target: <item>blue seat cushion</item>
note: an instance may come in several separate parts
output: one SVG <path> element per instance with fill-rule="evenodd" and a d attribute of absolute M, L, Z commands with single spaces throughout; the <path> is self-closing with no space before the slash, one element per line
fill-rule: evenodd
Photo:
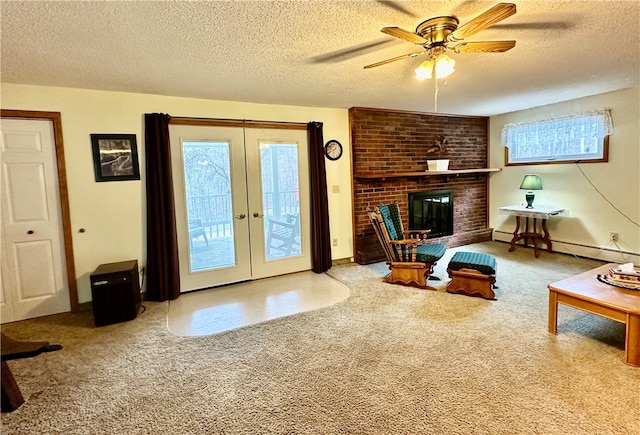
<path fill-rule="evenodd" d="M 416 257 L 417 261 L 425 263 L 434 263 L 441 258 L 444 254 L 446 250 L 446 246 L 441 243 L 434 243 L 430 244 L 419 245 L 417 248 Z"/>
<path fill-rule="evenodd" d="M 486 275 L 495 275 L 496 271 L 496 262 L 495 257 L 489 254 L 481 253 L 465 252 L 461 251 L 455 253 L 448 265 L 448 269 L 455 270 L 463 269 L 464 268 L 476 270 Z"/>

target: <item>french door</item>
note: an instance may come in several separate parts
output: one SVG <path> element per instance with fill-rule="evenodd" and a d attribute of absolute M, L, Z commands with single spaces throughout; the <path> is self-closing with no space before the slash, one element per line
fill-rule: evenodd
<path fill-rule="evenodd" d="M 180 260 L 181 292 L 311 269 L 310 256 L 308 150 L 306 130 L 257 129 L 225 126 L 183 125 L 170 125 L 176 219 Z"/>

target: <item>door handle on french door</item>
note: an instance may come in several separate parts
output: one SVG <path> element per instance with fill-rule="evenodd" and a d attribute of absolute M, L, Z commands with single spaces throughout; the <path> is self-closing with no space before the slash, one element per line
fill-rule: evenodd
<path fill-rule="evenodd" d="M 254 212 L 253 215 L 254 218 L 260 218 L 264 217 L 264 214 L 262 214 L 258 212 Z"/>
<path fill-rule="evenodd" d="M 237 219 L 241 220 L 245 218 L 247 216 L 243 213 L 240 214 L 234 217 Z"/>

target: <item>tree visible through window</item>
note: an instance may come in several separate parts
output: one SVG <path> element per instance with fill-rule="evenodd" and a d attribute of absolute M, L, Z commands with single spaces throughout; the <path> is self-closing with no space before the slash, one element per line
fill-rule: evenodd
<path fill-rule="evenodd" d="M 505 166 L 515 165 L 580 162 L 608 162 L 608 136 L 614 133 L 609 110 L 603 110 L 574 115 L 570 115 L 547 120 L 505 125 L 502 131 L 502 143 L 506 146 L 505 159 Z"/>

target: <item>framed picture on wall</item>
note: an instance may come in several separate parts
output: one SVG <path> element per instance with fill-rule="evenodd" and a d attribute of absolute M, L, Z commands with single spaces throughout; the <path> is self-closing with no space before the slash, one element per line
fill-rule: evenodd
<path fill-rule="evenodd" d="M 111 181 L 138 180 L 140 179 L 136 138 L 136 134 L 91 134 L 95 176 L 97 182 Z"/>

